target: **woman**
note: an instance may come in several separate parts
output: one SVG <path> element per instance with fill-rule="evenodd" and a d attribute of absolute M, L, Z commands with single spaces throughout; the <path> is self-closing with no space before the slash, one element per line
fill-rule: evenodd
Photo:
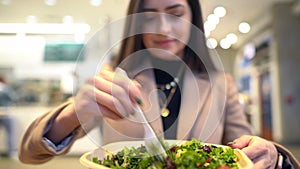
<path fill-rule="evenodd" d="M 289 152 L 281 147 L 261 138 L 254 136 L 238 102 L 236 89 L 230 76 L 218 72 L 210 58 L 204 42 L 202 17 L 199 2 L 195 0 L 135 0 L 130 3 L 128 12 L 129 16 L 125 28 L 125 36 L 121 46 L 119 54 L 111 66 L 103 68 L 99 74 L 89 80 L 81 89 L 74 98 L 35 120 L 24 135 L 20 148 L 19 159 L 26 163 L 43 163 L 58 155 L 65 154 L 76 140 L 98 125 L 102 126 L 102 139 L 104 144 L 114 141 L 127 140 L 139 140 L 145 137 L 140 123 L 134 120 L 135 105 L 140 104 L 156 133 L 163 134 L 166 139 L 186 139 L 197 138 L 209 142 L 219 144 L 225 144 L 232 140 L 236 143 L 232 147 L 242 149 L 254 163 L 256 168 L 273 168 L 277 165 L 278 151 L 284 151 L 290 156 Z M 295 159 L 291 158 L 294 165 L 298 165 Z M 137 13 L 141 15 L 131 15 Z"/>

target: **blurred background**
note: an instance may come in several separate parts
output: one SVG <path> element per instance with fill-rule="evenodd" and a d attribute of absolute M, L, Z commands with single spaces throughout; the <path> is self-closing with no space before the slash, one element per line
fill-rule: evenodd
<path fill-rule="evenodd" d="M 105 26 L 122 19 L 125 15 L 129 0 L 4 0 L 0 0 L 0 151 L 2 155 L 0 159 L 0 168 L 33 168 L 35 166 L 20 164 L 17 159 L 17 146 L 24 131 L 33 119 L 62 102 L 78 89 L 84 78 L 94 73 L 95 69 L 79 69 L 86 66 L 97 68 L 97 64 L 108 55 L 114 55 L 114 48 L 107 54 L 107 47 L 114 46 L 113 41 L 116 36 L 116 31 Z M 243 105 L 246 114 L 256 134 L 267 139 L 278 142 L 288 147 L 300 159 L 300 99 L 300 78 L 298 74 L 300 70 L 300 0 L 253 0 L 249 1 L 231 0 L 200 0 L 202 6 L 208 47 L 217 51 L 223 64 L 225 71 L 232 74 L 240 92 L 240 101 Z M 39 166 L 39 168 L 51 168 L 55 164 L 57 169 L 61 167 L 84 168 L 77 160 L 80 155 L 97 147 L 94 141 L 99 141 L 85 137 L 77 142 L 67 156 L 57 158 L 49 163 Z M 96 128 L 91 133 L 95 138 L 100 137 L 99 132 Z M 85 47 L 86 42 L 92 42 L 93 46 Z M 93 36 L 100 31 L 102 36 Z"/>

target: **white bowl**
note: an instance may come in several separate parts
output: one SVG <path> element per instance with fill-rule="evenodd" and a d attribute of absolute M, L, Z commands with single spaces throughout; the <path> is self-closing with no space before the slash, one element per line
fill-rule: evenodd
<path fill-rule="evenodd" d="M 106 157 L 107 151 L 112 153 L 116 153 L 122 150 L 125 146 L 129 148 L 132 147 L 139 147 L 144 144 L 144 141 L 123 141 L 119 142 L 116 142 L 108 144 L 102 147 L 86 153 L 81 156 L 80 159 L 80 163 L 85 166 L 91 169 L 110 169 L 108 167 L 94 163 L 92 160 L 95 156 L 99 159 L 103 159 Z M 253 167 L 254 167 L 252 162 L 242 151 L 238 149 L 234 149 L 235 154 L 236 154 L 238 159 L 237 162 L 240 169 L 253 169 Z M 186 141 L 178 140 L 165 140 L 167 141 L 169 145 L 173 145 L 183 143 Z M 213 145 L 217 146 L 220 147 L 228 148 L 227 146 L 214 144 Z M 212 145 L 210 144 L 204 143 L 202 144 Z"/>

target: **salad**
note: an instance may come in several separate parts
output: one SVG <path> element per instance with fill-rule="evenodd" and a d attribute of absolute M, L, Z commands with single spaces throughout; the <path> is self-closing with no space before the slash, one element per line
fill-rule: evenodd
<path fill-rule="evenodd" d="M 93 162 L 114 169 L 180 169 L 198 168 L 203 169 L 238 169 L 237 161 L 237 157 L 232 148 L 228 147 L 217 146 L 209 144 L 205 144 L 198 140 L 194 139 L 184 142 L 183 144 L 175 145 L 169 145 L 164 142 L 164 146 L 167 151 L 167 157 L 163 162 L 158 160 L 155 156 L 151 156 L 147 153 L 146 148 L 144 145 L 137 147 L 125 147 L 120 151 L 115 154 L 108 154 L 105 159 L 99 159 L 96 157 L 93 158 Z"/>

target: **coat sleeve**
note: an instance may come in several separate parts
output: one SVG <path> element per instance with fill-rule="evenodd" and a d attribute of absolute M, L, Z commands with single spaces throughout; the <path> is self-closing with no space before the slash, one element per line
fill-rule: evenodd
<path fill-rule="evenodd" d="M 253 134 L 251 126 L 248 122 L 246 118 L 246 116 L 240 103 L 238 99 L 238 91 L 236 86 L 231 76 L 230 75 L 226 75 L 227 87 L 227 94 L 225 112 L 225 118 L 223 139 L 222 140 L 223 144 L 225 144 L 243 135 L 251 135 Z"/>
<path fill-rule="evenodd" d="M 70 143 L 60 151 L 57 151 L 50 146 L 43 138 L 43 137 L 46 127 L 50 121 L 56 117 L 61 111 L 63 109 L 70 104 L 71 104 L 71 100 L 40 116 L 32 122 L 23 135 L 23 136 L 19 144 L 18 154 L 20 162 L 31 164 L 39 164 L 44 163 L 50 160 L 55 156 L 66 154 L 69 150 L 73 144 L 75 140 L 79 138 L 84 136 L 85 134 L 84 130 L 80 127 L 74 130 L 72 134 L 74 135 L 74 136 Z"/>
<path fill-rule="evenodd" d="M 299 162 L 293 154 L 285 147 L 279 144 L 274 142 L 274 144 L 278 152 L 279 153 L 281 154 L 283 158 L 282 161 L 282 168 L 296 168 L 296 169 L 300 168 L 300 164 Z"/>
<path fill-rule="evenodd" d="M 253 133 L 251 129 L 251 125 L 247 122 L 245 114 L 238 100 L 238 91 L 236 86 L 235 86 L 231 76 L 227 75 L 227 104 L 226 109 L 225 124 L 223 140 L 223 144 L 225 144 L 243 135 L 253 135 Z M 288 149 L 281 145 L 277 143 L 273 142 L 276 147 L 278 152 L 283 155 L 284 159 L 283 160 L 283 168 L 300 168 L 300 166 L 299 162 L 295 157 Z"/>

